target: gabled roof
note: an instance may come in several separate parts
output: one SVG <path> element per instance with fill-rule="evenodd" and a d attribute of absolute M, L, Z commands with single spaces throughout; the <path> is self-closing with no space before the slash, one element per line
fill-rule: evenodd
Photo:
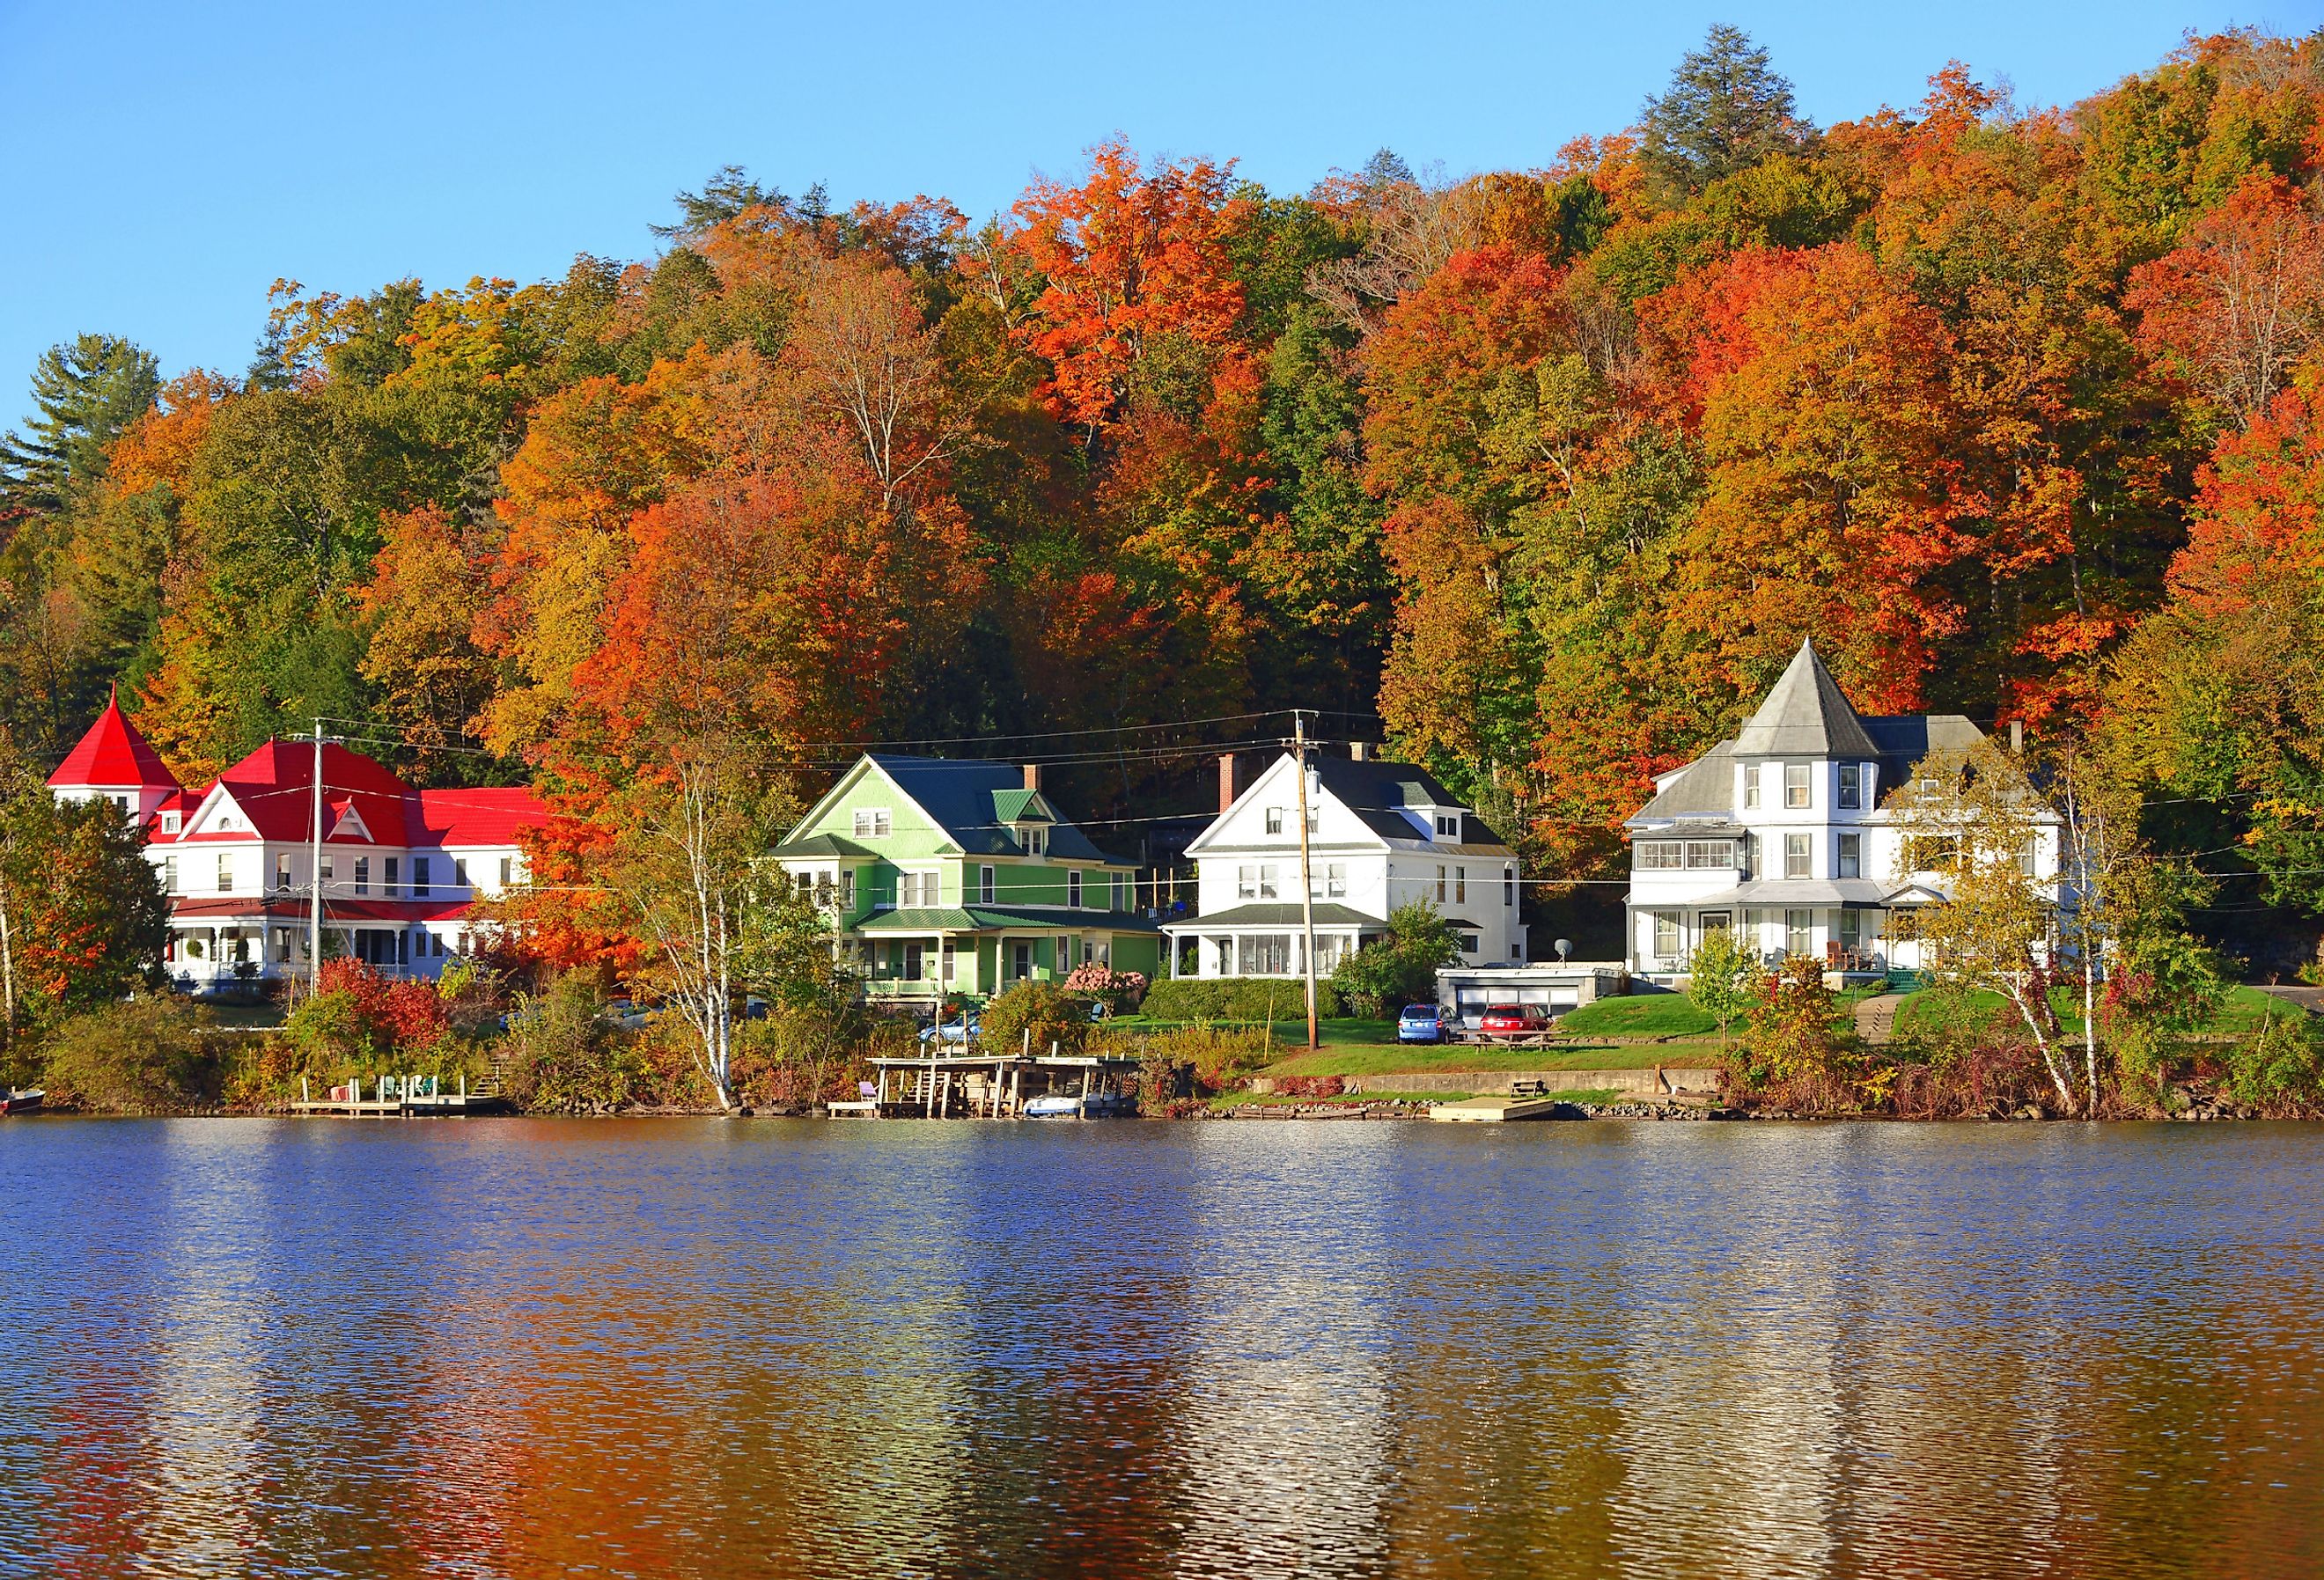
<path fill-rule="evenodd" d="M 1738 733 L 1733 751 L 1742 756 L 1872 757 L 1880 753 L 1862 722 L 1810 642 L 1806 640 L 1774 688 Z"/>
<path fill-rule="evenodd" d="M 1037 792 L 1026 791 L 1019 767 L 990 760 L 958 760 L 868 753 L 832 792 L 849 785 L 866 763 L 885 775 L 964 855 L 1021 854 L 1010 827 L 1034 802 L 1055 818 L 1055 808 Z M 1059 818 L 1047 834 L 1047 855 L 1064 860 L 1121 863 L 1097 849 L 1077 827 Z M 821 812 L 821 803 L 800 827 Z"/>
<path fill-rule="evenodd" d="M 310 742 L 270 740 L 222 774 L 218 782 L 248 817 L 256 834 L 270 841 L 296 841 L 310 836 L 315 748 Z M 336 744 L 327 743 L 322 749 L 327 844 L 405 843 L 406 804 L 418 792 L 380 763 Z M 367 836 L 332 832 L 337 809 L 354 807 Z"/>
<path fill-rule="evenodd" d="M 46 781 L 52 788 L 162 788 L 172 790 L 181 789 L 180 782 L 119 708 L 115 693 L 87 733 Z"/>
<path fill-rule="evenodd" d="M 1668 781 L 1654 798 L 1628 821 L 1633 827 L 1643 823 L 1671 822 L 1688 818 L 1731 818 L 1734 814 L 1733 742 L 1722 742 Z"/>
<path fill-rule="evenodd" d="M 818 834 L 798 839 L 788 839 L 775 846 L 772 854 L 778 857 L 798 858 L 825 858 L 868 857 L 877 855 L 871 847 L 849 839 L 828 834 Z"/>

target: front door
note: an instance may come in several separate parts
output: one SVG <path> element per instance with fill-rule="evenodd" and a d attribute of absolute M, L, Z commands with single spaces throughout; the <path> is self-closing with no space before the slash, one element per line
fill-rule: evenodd
<path fill-rule="evenodd" d="M 1031 940 L 1016 940 L 1011 943 L 1010 975 L 1012 981 L 1023 981 L 1030 978 L 1033 967 L 1033 946 Z"/>

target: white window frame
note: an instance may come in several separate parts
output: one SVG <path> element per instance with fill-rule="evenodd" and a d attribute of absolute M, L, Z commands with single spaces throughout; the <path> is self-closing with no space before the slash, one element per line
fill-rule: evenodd
<path fill-rule="evenodd" d="M 1254 900 L 1258 898 L 1259 867 L 1257 864 L 1244 863 L 1237 866 L 1237 899 Z"/>
<path fill-rule="evenodd" d="M 1804 809 L 1812 808 L 1812 764 L 1805 762 L 1786 762 L 1784 765 L 1784 805 L 1787 809 Z"/>
<path fill-rule="evenodd" d="M 865 808 L 853 810 L 852 825 L 853 836 L 859 838 L 889 836 L 892 829 L 892 809 L 886 808 Z"/>
<path fill-rule="evenodd" d="M 1271 863 L 1261 863 L 1259 868 L 1259 898 L 1262 900 L 1273 900 L 1279 898 L 1278 873 L 1277 864 Z"/>
<path fill-rule="evenodd" d="M 1458 842 L 1461 835 L 1461 816 L 1458 812 L 1447 813 L 1439 812 L 1434 817 L 1435 832 L 1438 837 Z"/>
<path fill-rule="evenodd" d="M 1268 836 L 1279 836 L 1284 832 L 1285 818 L 1285 808 L 1278 806 L 1268 806 L 1264 810 L 1264 832 Z"/>
<path fill-rule="evenodd" d="M 1657 910 L 1649 913 L 1653 957 L 1659 960 L 1676 960 L 1684 954 L 1685 934 L 1683 912 Z"/>
<path fill-rule="evenodd" d="M 1787 956 L 1811 956 L 1813 952 L 1812 929 L 1815 912 L 1812 909 L 1787 908 L 1784 910 L 1784 948 Z"/>
<path fill-rule="evenodd" d="M 1812 848 L 1810 836 L 1803 834 L 1786 834 L 1784 837 L 1784 877 L 1786 881 L 1810 880 L 1812 876 Z"/>
<path fill-rule="evenodd" d="M 1744 806 L 1745 809 L 1758 809 L 1762 804 L 1760 764 L 1746 762 L 1743 766 Z"/>

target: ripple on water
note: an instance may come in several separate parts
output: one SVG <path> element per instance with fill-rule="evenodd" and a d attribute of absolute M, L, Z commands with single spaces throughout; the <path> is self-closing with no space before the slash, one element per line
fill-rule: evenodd
<path fill-rule="evenodd" d="M 503 1122 L 436 1124 L 12 1123 L 0 1144 L 0 1317 L 14 1363 L 0 1420 L 0 1575 L 2238 1575 L 2324 1572 L 2319 1378 L 2324 1133 L 2294 1127 L 992 1125 Z"/>

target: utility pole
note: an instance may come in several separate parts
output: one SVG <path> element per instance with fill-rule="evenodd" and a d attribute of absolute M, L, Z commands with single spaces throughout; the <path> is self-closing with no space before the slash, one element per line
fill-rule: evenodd
<path fill-rule="evenodd" d="M 311 994 L 317 983 L 323 955 L 322 943 L 323 888 L 321 873 L 324 739 L 321 718 L 315 719 L 311 770 L 310 899 L 309 989 Z"/>
<path fill-rule="evenodd" d="M 1319 1048 L 1312 875 L 1308 827 L 1307 759 L 1308 744 L 1304 726 L 1304 713 L 1295 708 L 1295 747 L 1298 787 L 1297 808 L 1299 836 L 1301 908 L 1303 925 L 1303 951 L 1307 1049 L 1312 1052 Z"/>

